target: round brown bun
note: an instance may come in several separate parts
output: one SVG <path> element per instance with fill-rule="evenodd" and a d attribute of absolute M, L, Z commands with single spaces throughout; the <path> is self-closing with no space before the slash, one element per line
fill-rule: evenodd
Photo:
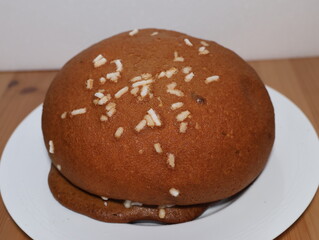
<path fill-rule="evenodd" d="M 142 205 L 137 202 L 122 201 L 111 199 L 102 198 L 88 193 L 80 189 L 72 184 L 64 178 L 54 166 L 52 166 L 50 171 L 48 180 L 51 192 L 56 199 L 64 206 L 72 210 L 98 220 L 108 222 L 123 223 L 134 222 L 140 220 L 148 220 L 166 223 L 180 223 L 190 221 L 198 217 L 209 207 L 209 203 L 184 206 L 176 206 L 178 205 L 171 206 L 165 205 L 159 206 L 153 205 Z"/>
<path fill-rule="evenodd" d="M 83 51 L 66 63 L 53 81 L 48 91 L 43 105 L 42 126 L 45 143 L 53 163 L 65 178 L 79 188 L 91 194 L 119 200 L 129 200 L 150 205 L 189 205 L 207 203 L 230 197 L 245 188 L 260 174 L 266 163 L 274 141 L 274 109 L 264 85 L 254 70 L 235 53 L 211 41 L 205 41 L 178 32 L 156 29 L 144 29 L 121 33 L 104 40 Z"/>

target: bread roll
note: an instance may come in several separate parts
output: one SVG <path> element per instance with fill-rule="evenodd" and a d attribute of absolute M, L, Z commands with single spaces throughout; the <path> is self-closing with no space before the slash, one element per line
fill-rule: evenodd
<path fill-rule="evenodd" d="M 262 171 L 270 154 L 274 140 L 274 110 L 265 86 L 252 68 L 234 52 L 212 41 L 203 40 L 177 32 L 158 29 L 143 29 L 122 33 L 106 39 L 86 49 L 68 61 L 54 79 L 46 95 L 43 107 L 42 126 L 45 143 L 53 163 L 64 177 L 78 188 L 92 194 L 118 200 L 129 200 L 150 205 L 190 205 L 207 203 L 230 197 L 248 186 Z"/>

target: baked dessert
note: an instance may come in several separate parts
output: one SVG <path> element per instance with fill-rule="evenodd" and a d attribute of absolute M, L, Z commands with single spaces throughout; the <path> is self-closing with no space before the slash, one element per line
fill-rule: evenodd
<path fill-rule="evenodd" d="M 201 214 L 211 202 L 227 198 L 241 191 L 256 179 L 263 169 L 271 151 L 274 140 L 274 110 L 265 86 L 256 73 L 246 62 L 233 52 L 212 41 L 206 41 L 177 32 L 158 29 L 135 30 L 119 34 L 104 40 L 83 51 L 67 62 L 54 79 L 46 95 L 43 107 L 42 124 L 44 138 L 53 166 L 49 175 L 49 186 L 55 198 L 66 207 L 94 218 L 108 222 L 128 222 L 145 219 L 171 223 L 177 223 L 192 220 Z"/>

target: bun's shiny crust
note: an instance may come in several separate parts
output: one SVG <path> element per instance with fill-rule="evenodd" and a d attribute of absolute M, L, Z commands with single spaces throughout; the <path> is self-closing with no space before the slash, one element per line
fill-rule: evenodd
<path fill-rule="evenodd" d="M 102 41 L 85 50 L 70 60 L 55 77 L 47 93 L 43 106 L 42 125 L 45 142 L 54 165 L 61 167 L 61 173 L 75 185 L 90 193 L 115 199 L 130 200 L 152 205 L 162 205 L 166 204 L 187 205 L 211 202 L 229 197 L 246 187 L 260 174 L 266 163 L 274 141 L 274 111 L 268 94 L 263 84 L 253 69 L 235 53 L 211 41 L 201 44 L 202 40 L 177 32 L 154 29 L 145 29 L 132 36 L 125 32 Z M 149 95 L 142 99 L 130 93 L 132 83 L 130 79 L 144 73 L 150 73 L 155 81 L 150 86 L 153 98 Z M 116 113 L 106 121 L 101 121 L 100 116 L 106 114 L 105 105 L 94 104 L 95 94 L 100 89 L 105 89 L 104 95 L 111 94 L 111 102 L 116 103 Z M 146 126 L 139 133 L 134 129 L 150 108 L 154 109 L 163 125 L 151 128 Z M 120 59 L 124 67 L 116 83 L 107 79 L 104 84 L 99 83 L 99 79 L 116 70 L 115 59 Z M 175 117 L 183 111 L 190 111 L 190 116 L 184 120 L 188 125 L 185 133 L 180 133 L 180 124 Z M 177 83 L 176 89 L 181 90 L 184 96 L 177 96 L 167 92 L 167 85 L 173 82 Z M 157 78 L 160 73 L 173 67 L 179 71 L 170 78 L 165 77 Z M 95 69 L 92 62 L 101 53 L 108 61 Z M 187 83 L 184 79 L 186 75 L 181 69 L 191 66 L 194 77 Z M 118 99 L 114 98 L 115 93 L 126 86 L 130 89 Z M 79 115 L 70 115 L 71 110 L 86 108 L 86 112 Z M 171 111 L 171 104 L 183 101 L 183 107 Z M 175 158 L 174 167 L 166 161 L 170 152 Z M 205 79 L 211 76 L 219 76 L 218 80 L 205 84 Z M 123 134 L 117 139 L 114 135 L 118 127 L 123 127 Z M 163 153 L 157 153 L 154 148 L 154 143 L 160 143 Z M 93 79 L 93 89 L 87 89 L 85 83 L 89 79 Z M 184 58 L 183 62 L 174 60 L 174 51 Z M 208 54 L 199 54 L 199 48 L 209 44 L 204 49 L 209 50 Z M 173 188 L 178 190 L 178 196 L 173 196 L 169 191 Z M 191 42 L 192 46 L 186 44 L 185 37 Z M 49 140 L 54 146 L 54 152 L 49 145 Z M 63 120 L 60 115 L 67 112 Z M 151 35 L 156 31 L 157 35 Z"/>
<path fill-rule="evenodd" d="M 159 213 L 161 210 L 156 206 L 134 206 L 127 208 L 123 205 L 123 201 L 115 201 L 112 199 L 106 200 L 107 204 L 105 206 L 105 201 L 98 197 L 87 193 L 74 186 L 61 175 L 54 166 L 52 166 L 49 175 L 48 181 L 51 191 L 54 196 L 61 204 L 70 209 L 98 220 L 108 222 L 124 223 L 142 220 L 149 220 L 167 223 L 180 223 L 190 221 L 196 218 L 204 212 L 208 208 L 209 204 L 203 204 L 188 206 L 174 206 L 166 208 L 163 208 L 165 213 L 163 218 L 161 218 Z"/>

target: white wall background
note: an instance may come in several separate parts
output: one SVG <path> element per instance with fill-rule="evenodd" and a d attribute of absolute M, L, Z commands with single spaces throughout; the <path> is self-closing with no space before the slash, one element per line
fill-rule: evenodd
<path fill-rule="evenodd" d="M 156 27 L 181 31 L 195 36 L 214 40 L 233 50 L 246 59 L 261 59 L 312 56 L 319 55 L 319 0 L 230 0 L 226 1 L 218 0 L 98 0 L 0 0 L 0 70 L 51 69 L 59 68 L 70 58 L 81 50 L 96 42 L 119 32 L 136 28 Z"/>

